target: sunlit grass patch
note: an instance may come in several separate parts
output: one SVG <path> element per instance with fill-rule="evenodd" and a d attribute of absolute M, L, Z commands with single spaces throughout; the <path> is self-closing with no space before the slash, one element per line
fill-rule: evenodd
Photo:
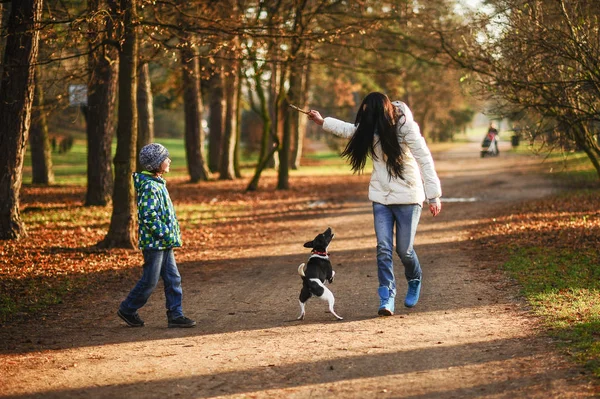
<path fill-rule="evenodd" d="M 564 351 L 572 354 L 573 358 L 585 365 L 596 375 L 600 376 L 600 255 L 598 248 L 600 237 L 600 214 L 597 189 L 590 188 L 582 190 L 580 185 L 573 183 L 577 175 L 573 172 L 559 176 L 558 182 L 565 179 L 563 184 L 574 184 L 574 188 L 552 197 L 521 203 L 498 215 L 474 233 L 478 238 L 480 243 L 494 250 L 489 253 L 506 255 L 504 269 L 521 285 L 523 295 L 550 333 L 560 344 Z"/>
<path fill-rule="evenodd" d="M 215 202 L 215 204 L 208 203 L 192 204 L 178 204 L 176 207 L 177 217 L 181 225 L 197 226 L 213 224 L 219 222 L 224 222 L 242 216 L 247 215 L 250 210 L 250 206 L 247 204 L 234 204 L 228 203 L 224 205 Z"/>
<path fill-rule="evenodd" d="M 51 223 L 55 227 L 72 227 L 73 225 L 82 227 L 97 226 L 104 226 L 108 229 L 108 223 L 110 219 L 112 209 L 110 207 L 92 206 L 88 207 L 78 206 L 57 205 L 56 207 L 46 206 L 42 209 L 35 207 L 26 207 L 22 213 L 22 218 L 28 229 L 32 229 L 41 228 Z"/>
<path fill-rule="evenodd" d="M 591 369 L 596 376 L 600 376 L 600 268 L 597 250 L 590 249 L 580 251 L 560 250 L 544 247 L 515 250 L 504 266 L 513 278 L 521 284 L 524 296 L 549 329 L 550 334 L 579 361 Z"/>

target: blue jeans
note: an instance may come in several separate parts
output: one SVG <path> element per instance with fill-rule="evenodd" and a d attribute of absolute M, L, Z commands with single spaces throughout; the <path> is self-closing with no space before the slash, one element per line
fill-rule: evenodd
<path fill-rule="evenodd" d="M 142 251 L 144 259 L 143 273 L 141 278 L 130 292 L 126 299 L 120 305 L 121 311 L 126 314 L 135 314 L 137 310 L 144 306 L 152 293 L 158 284 L 159 278 L 163 278 L 167 312 L 170 318 L 176 318 L 183 315 L 182 306 L 182 295 L 181 278 L 175 260 L 173 248 L 164 250 L 154 250 L 146 249 Z"/>
<path fill-rule="evenodd" d="M 374 225 L 377 241 L 377 259 L 379 286 L 388 287 L 392 296 L 396 295 L 396 281 L 394 276 L 393 255 L 394 224 L 396 228 L 396 251 L 404 267 L 406 280 L 420 279 L 422 272 L 418 258 L 413 246 L 416 233 L 422 209 L 421 205 L 417 204 L 395 205 L 385 205 L 373 202 Z"/>

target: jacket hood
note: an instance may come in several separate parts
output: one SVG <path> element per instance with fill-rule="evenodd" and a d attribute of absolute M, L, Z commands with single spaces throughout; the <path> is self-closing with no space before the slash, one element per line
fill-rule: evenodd
<path fill-rule="evenodd" d="M 145 172 L 137 173 L 138 172 L 133 173 L 134 188 L 138 194 L 142 191 L 144 186 L 148 183 L 153 181 L 160 184 L 165 184 L 165 180 L 159 177 L 155 176 L 149 172 Z"/>

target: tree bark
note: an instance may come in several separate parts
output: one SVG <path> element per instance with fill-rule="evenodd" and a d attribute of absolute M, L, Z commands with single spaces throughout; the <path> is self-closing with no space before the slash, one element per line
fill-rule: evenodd
<path fill-rule="evenodd" d="M 10 14 L 10 3 L 0 3 L 0 32 L 4 32 L 8 23 L 9 18 Z M 0 76 L 2 76 L 3 70 L 4 51 L 6 43 L 6 35 L 0 35 Z"/>
<path fill-rule="evenodd" d="M 35 74 L 35 84 L 34 105 L 32 111 L 32 120 L 29 138 L 32 168 L 32 184 L 48 185 L 54 183 L 54 176 L 52 168 L 51 151 L 48 132 L 48 127 L 46 115 L 44 108 L 44 101 L 42 85 L 39 67 L 37 67 Z"/>
<path fill-rule="evenodd" d="M 256 74 L 254 78 L 256 89 L 256 93 L 258 97 L 260 105 L 260 115 L 263 122 L 263 127 L 261 139 L 261 144 L 259 156 L 259 160 L 264 159 L 270 151 L 269 152 L 269 147 L 272 142 L 272 123 L 271 114 L 269 111 L 269 106 L 261 80 L 261 76 Z"/>
<path fill-rule="evenodd" d="M 260 160 L 256 168 L 255 173 L 252 178 L 245 191 L 255 191 L 258 189 L 258 185 L 262 171 L 267 167 L 274 154 L 278 151 L 278 145 L 274 144 L 270 151 L 268 152 L 262 160 Z"/>
<path fill-rule="evenodd" d="M 294 119 L 294 124 L 292 127 L 294 138 L 295 147 L 292 154 L 291 165 L 292 169 L 296 170 L 300 168 L 301 159 L 303 152 L 303 146 L 306 129 L 308 118 L 304 115 L 298 113 Z M 297 105 L 302 109 L 306 109 L 308 105 L 308 93 L 310 82 L 310 64 L 308 63 L 308 59 L 303 57 L 304 62 L 301 66 L 301 75 L 299 79 L 299 85 L 297 97 L 298 101 Z"/>
<path fill-rule="evenodd" d="M 191 182 L 205 181 L 208 180 L 209 174 L 204 158 L 204 142 L 205 138 L 204 131 L 202 127 L 202 100 L 200 88 L 200 83 L 199 60 L 197 52 L 188 42 L 181 50 L 182 74 L 183 91 L 185 122 L 185 132 L 184 136 L 185 142 L 186 158 Z"/>
<path fill-rule="evenodd" d="M 223 148 L 219 171 L 220 173 L 219 180 L 231 180 L 235 179 L 234 162 L 235 143 L 237 127 L 236 110 L 239 79 L 237 60 L 233 60 L 227 63 L 227 69 L 225 83 L 224 87 L 226 103 L 225 122 L 223 141 Z"/>
<path fill-rule="evenodd" d="M 22 168 L 31 120 L 31 112 L 33 101 L 35 84 L 34 79 L 40 34 L 38 25 L 42 15 L 42 0 L 13 0 L 11 11 L 8 22 L 8 35 L 3 60 L 3 68 L 0 80 L 0 124 L 2 131 L 0 138 L 0 203 L 0 239 L 18 239 L 27 233 L 21 220 L 19 209 L 19 194 L 22 183 Z"/>
<path fill-rule="evenodd" d="M 138 124 L 137 149 L 136 154 L 139 154 L 142 147 L 154 141 L 154 122 L 153 101 L 153 97 L 149 72 L 149 65 L 147 61 L 138 65 L 138 77 L 137 100 Z M 138 171 L 142 169 L 139 163 L 139 159 L 136 155 L 136 168 Z"/>
<path fill-rule="evenodd" d="M 117 147 L 114 159 L 115 175 L 115 181 L 112 199 L 113 208 L 108 234 L 98 245 L 104 248 L 135 248 L 136 231 L 135 196 L 132 177 L 133 170 L 136 162 L 137 122 L 137 65 L 138 53 L 137 30 L 137 0 L 121 0 L 120 4 L 123 26 L 123 39 L 119 53 L 120 64 L 119 71 L 118 123 L 117 132 Z"/>
<path fill-rule="evenodd" d="M 294 88 L 297 88 L 297 81 L 298 77 L 295 69 L 291 67 L 288 96 L 284 97 L 281 106 L 283 117 L 282 143 L 279 153 L 279 168 L 277 188 L 280 190 L 289 189 L 289 180 L 290 158 L 292 135 L 292 122 L 293 118 L 297 118 L 296 112 L 291 113 L 289 106 L 290 102 L 287 98 L 294 99 L 295 97 Z"/>
<path fill-rule="evenodd" d="M 88 69 L 90 73 L 90 78 L 88 82 L 88 94 L 86 110 L 86 129 L 88 150 L 87 161 L 87 188 L 85 200 L 85 206 L 105 206 L 110 202 L 113 189 L 112 150 L 111 146 L 115 127 L 115 113 L 118 71 L 118 50 L 110 45 L 104 45 L 94 49 L 102 40 L 114 39 L 114 27 L 113 20 L 116 16 L 117 6 L 115 0 L 88 0 L 88 8 L 90 12 L 105 16 L 94 22 L 93 29 L 99 32 L 107 32 L 99 35 L 90 44 L 91 52 L 88 59 Z"/>
<path fill-rule="evenodd" d="M 262 84 L 262 73 L 256 73 L 253 77 L 259 104 L 259 110 L 260 116 L 263 122 L 262 128 L 261 145 L 258 162 L 253 176 L 245 191 L 256 191 L 258 188 L 258 184 L 263 170 L 273 163 L 273 156 L 276 154 L 279 147 L 279 141 L 272 127 L 271 113 L 264 88 Z M 256 71 L 260 70 L 257 62 L 255 62 L 254 67 Z M 269 144 L 271 147 L 269 150 Z"/>
<path fill-rule="evenodd" d="M 242 72 L 241 63 L 238 63 L 237 71 L 238 81 L 236 97 L 236 103 L 235 107 L 236 111 L 235 116 L 236 120 L 236 124 L 234 156 L 234 171 L 236 179 L 242 177 L 240 164 L 241 160 L 241 151 L 240 147 L 241 143 L 241 130 L 242 108 L 241 104 L 242 92 Z"/>
<path fill-rule="evenodd" d="M 209 131 L 208 168 L 212 172 L 219 172 L 220 160 L 222 155 L 225 105 L 222 61 L 218 59 L 208 83 L 209 93 L 209 121 L 208 119 Z"/>
<path fill-rule="evenodd" d="M 271 62 L 271 76 L 269 82 L 269 112 L 271 120 L 271 132 L 270 136 L 273 138 L 277 137 L 278 147 L 278 151 L 274 153 L 268 166 L 277 169 L 280 161 L 279 156 L 280 147 L 281 145 L 279 137 L 282 130 L 282 123 L 279 100 L 280 91 L 279 93 L 280 82 L 283 78 L 282 67 L 278 62 Z M 276 50 L 273 56 L 278 57 L 280 56 Z"/>

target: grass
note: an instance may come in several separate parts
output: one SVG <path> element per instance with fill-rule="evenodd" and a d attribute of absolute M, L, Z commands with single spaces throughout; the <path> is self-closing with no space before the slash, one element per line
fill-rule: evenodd
<path fill-rule="evenodd" d="M 546 223 L 543 233 L 556 229 L 555 236 L 558 241 L 554 248 L 538 235 L 539 243 L 530 241 L 514 242 L 514 249 L 503 267 L 520 285 L 525 298 L 548 329 L 550 335 L 558 341 L 560 346 L 576 360 L 587 367 L 596 377 L 600 377 L 600 254 L 590 241 L 598 240 L 598 227 L 600 223 L 598 215 L 598 175 L 585 154 L 575 152 L 563 154 L 556 152 L 547 155 L 544 161 L 551 168 L 546 168 L 560 187 L 566 188 L 563 193 L 554 197 L 541 209 L 549 215 L 540 223 Z M 558 230 L 551 220 L 564 211 L 569 214 L 568 209 L 576 215 Z M 569 226 L 581 225 L 586 234 L 568 232 Z M 525 209 L 526 217 L 537 217 Z"/>
<path fill-rule="evenodd" d="M 55 177 L 55 184 L 62 185 L 85 185 L 87 181 L 87 145 L 85 139 L 75 139 L 73 146 L 69 152 L 60 154 L 56 152 L 52 153 L 52 166 Z M 306 155 L 307 164 L 296 170 L 290 170 L 290 175 L 336 175 L 347 174 L 350 170 L 345 161 L 341 160 L 338 154 L 332 151 L 325 151 Z M 169 151 L 169 156 L 172 160 L 170 177 L 184 177 L 188 175 L 184 143 L 183 139 L 173 138 L 160 138 L 156 141 L 166 146 Z M 241 173 L 246 179 L 253 176 L 257 157 L 250 156 L 241 158 Z M 23 183 L 28 184 L 32 182 L 32 173 L 30 152 L 27 151 L 24 162 L 23 173 Z M 277 169 L 266 169 L 261 173 L 267 176 L 277 174 Z M 116 150 L 116 141 L 112 149 L 113 157 Z M 371 167 L 369 162 L 367 169 Z"/>
<path fill-rule="evenodd" d="M 523 294 L 531 305 L 535 313 L 539 315 L 548 329 L 550 335 L 557 339 L 561 347 L 592 371 L 596 377 L 600 377 L 600 268 L 598 264 L 598 253 L 594 250 L 580 251 L 537 247 L 515 250 L 504 266 L 510 275 L 521 285 Z"/>
<path fill-rule="evenodd" d="M 75 139 L 72 148 L 65 153 L 52 152 L 52 164 L 56 184 L 73 185 L 85 185 L 87 181 L 87 142 L 83 139 Z M 183 139 L 165 138 L 161 138 L 156 140 L 168 148 L 172 162 L 173 176 L 179 176 L 187 174 L 185 152 Z M 23 182 L 27 184 L 32 182 L 31 158 L 28 150 L 24 159 L 23 175 Z M 116 151 L 116 142 L 114 142 L 112 149 L 113 157 Z"/>

